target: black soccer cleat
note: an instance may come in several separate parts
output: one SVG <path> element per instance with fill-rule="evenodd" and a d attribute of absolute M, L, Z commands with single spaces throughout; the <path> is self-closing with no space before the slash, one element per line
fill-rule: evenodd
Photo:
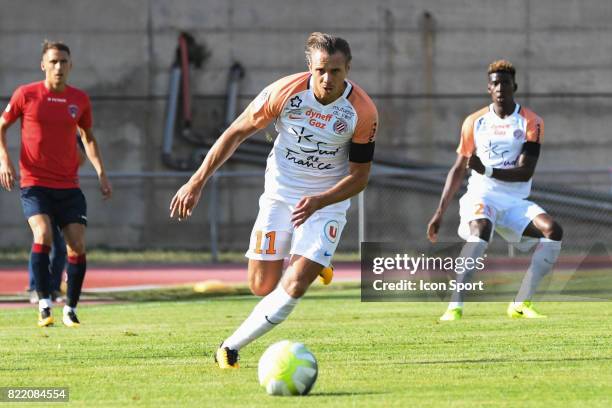
<path fill-rule="evenodd" d="M 68 327 L 76 327 L 80 326 L 80 322 L 77 317 L 75 311 L 71 311 L 67 313 L 64 313 L 63 318 L 62 320 L 64 325 Z"/>
<path fill-rule="evenodd" d="M 51 325 L 54 323 L 54 319 L 51 313 L 51 308 L 47 307 L 39 311 L 38 322 L 39 323 L 37 323 L 39 327 L 46 327 Z"/>
<path fill-rule="evenodd" d="M 222 369 L 228 369 L 232 368 L 236 369 L 240 367 L 238 363 L 239 358 L 238 351 L 221 345 L 217 350 L 215 354 L 214 359 L 218 366 Z"/>

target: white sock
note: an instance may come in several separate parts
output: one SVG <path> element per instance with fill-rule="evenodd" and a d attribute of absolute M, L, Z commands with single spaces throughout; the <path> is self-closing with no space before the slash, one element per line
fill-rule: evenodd
<path fill-rule="evenodd" d="M 524 277 L 520 288 L 515 299 L 515 304 L 519 304 L 532 298 L 536 292 L 537 288 L 543 277 L 551 271 L 559 256 L 561 248 L 561 241 L 556 241 L 545 238 L 541 238 L 539 243 L 534 251 L 529 269 Z"/>
<path fill-rule="evenodd" d="M 487 249 L 488 243 L 487 241 L 481 239 L 477 236 L 468 236 L 467 241 L 458 257 L 465 258 L 469 258 L 473 259 L 482 257 Z M 462 292 L 454 291 L 451 296 L 451 301 L 449 304 L 448 309 L 463 308 L 464 302 L 464 296 Z M 456 279 L 458 283 L 469 282 L 475 268 L 467 269 L 467 267 L 463 273 L 456 273 Z"/>
<path fill-rule="evenodd" d="M 72 312 L 76 313 L 76 308 L 72 308 L 67 305 L 66 304 L 63 308 L 63 314 L 66 315 L 70 312 L 72 311 Z"/>
<path fill-rule="evenodd" d="M 266 333 L 285 320 L 292 311 L 297 303 L 299 299 L 291 297 L 279 283 L 276 289 L 263 298 L 255 307 L 248 317 L 232 335 L 223 342 L 223 347 L 229 347 L 230 349 L 239 350 L 248 344 Z"/>
<path fill-rule="evenodd" d="M 39 300 L 39 311 L 41 311 L 46 308 L 51 308 L 52 306 L 52 302 L 50 298 L 46 298 L 45 300 L 44 298 Z"/>

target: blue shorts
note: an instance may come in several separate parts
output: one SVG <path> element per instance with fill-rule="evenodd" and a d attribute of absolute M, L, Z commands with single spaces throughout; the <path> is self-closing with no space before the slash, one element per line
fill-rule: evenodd
<path fill-rule="evenodd" d="M 85 196 L 79 188 L 67 189 L 59 189 L 36 186 L 21 188 L 21 201 L 24 214 L 27 220 L 33 215 L 46 214 L 62 229 L 68 224 L 77 223 L 87 225 L 87 208 Z"/>

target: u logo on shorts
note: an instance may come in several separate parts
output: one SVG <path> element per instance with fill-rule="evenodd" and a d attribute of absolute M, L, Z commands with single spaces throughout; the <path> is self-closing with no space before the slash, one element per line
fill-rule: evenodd
<path fill-rule="evenodd" d="M 339 225 L 338 221 L 334 220 L 331 220 L 326 223 L 324 227 L 324 232 L 326 237 L 331 243 L 335 243 L 336 240 L 338 235 Z"/>

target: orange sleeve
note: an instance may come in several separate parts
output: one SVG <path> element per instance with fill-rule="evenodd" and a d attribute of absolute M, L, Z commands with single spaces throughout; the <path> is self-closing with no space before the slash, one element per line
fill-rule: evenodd
<path fill-rule="evenodd" d="M 364 144 L 371 143 L 375 141 L 378 125 L 378 114 L 376 106 L 365 92 L 354 84 L 352 84 L 354 88 L 349 100 L 357 112 L 357 121 L 352 138 L 352 142 L 360 144 Z"/>
<path fill-rule="evenodd" d="M 456 151 L 459 155 L 466 157 L 470 157 L 473 153 L 475 149 L 474 138 L 474 119 L 473 115 L 469 115 L 464 121 L 461 130 L 461 136 L 459 145 Z"/>
<path fill-rule="evenodd" d="M 544 123 L 542 119 L 534 113 L 530 111 L 526 110 L 525 115 L 527 120 L 526 133 L 526 141 L 539 143 L 541 144 L 543 140 L 544 132 Z"/>
<path fill-rule="evenodd" d="M 282 113 L 282 109 L 289 97 L 306 89 L 309 77 L 309 73 L 300 73 L 283 78 L 266 87 L 249 105 L 246 109 L 247 116 L 252 124 L 259 129 L 265 128 Z"/>

